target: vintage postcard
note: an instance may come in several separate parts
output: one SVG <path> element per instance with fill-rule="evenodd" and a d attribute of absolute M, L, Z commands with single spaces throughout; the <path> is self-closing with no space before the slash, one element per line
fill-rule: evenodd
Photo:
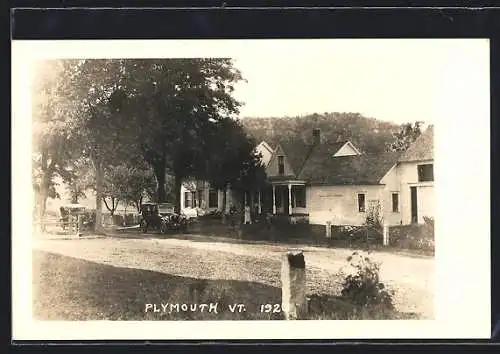
<path fill-rule="evenodd" d="M 482 39 L 361 39 L 325 40 L 53 41 L 13 41 L 12 95 L 13 163 L 13 339 L 338 339 L 385 338 L 488 338 L 490 334 L 489 109 L 489 41 Z"/>

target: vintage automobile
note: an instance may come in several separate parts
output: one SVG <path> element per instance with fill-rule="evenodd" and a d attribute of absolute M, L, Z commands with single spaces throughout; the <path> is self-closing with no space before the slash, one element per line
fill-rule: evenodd
<path fill-rule="evenodd" d="M 169 231 L 177 231 L 187 232 L 188 222 L 186 216 L 175 213 L 173 205 L 168 203 L 162 203 L 158 204 L 154 203 L 145 203 L 141 205 L 141 219 L 140 226 L 143 232 L 146 233 L 151 229 L 159 230 L 163 234 Z"/>

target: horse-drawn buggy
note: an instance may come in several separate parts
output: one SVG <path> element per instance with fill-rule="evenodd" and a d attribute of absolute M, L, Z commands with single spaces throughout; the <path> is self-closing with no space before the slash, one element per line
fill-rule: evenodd
<path fill-rule="evenodd" d="M 83 230 L 92 229 L 95 222 L 95 215 L 90 211 L 86 209 L 84 205 L 78 204 L 68 204 L 60 207 L 60 212 L 61 216 L 59 222 L 60 225 L 63 230 L 69 229 L 70 232 L 74 230 L 82 231 Z"/>
<path fill-rule="evenodd" d="M 177 232 L 186 232 L 188 227 L 188 219 L 183 215 L 176 213 L 172 204 L 168 203 L 146 203 L 141 205 L 141 219 L 140 226 L 143 232 L 146 233 L 151 229 L 155 229 L 164 234 L 170 231 Z"/>

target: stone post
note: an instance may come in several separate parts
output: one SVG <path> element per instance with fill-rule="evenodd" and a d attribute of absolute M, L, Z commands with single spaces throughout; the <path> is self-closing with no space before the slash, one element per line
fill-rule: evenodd
<path fill-rule="evenodd" d="M 292 213 L 292 185 L 290 184 L 288 184 L 288 214 L 291 215 Z"/>
<path fill-rule="evenodd" d="M 286 320 L 290 320 L 305 319 L 307 312 L 306 287 L 306 273 L 304 256 L 302 251 L 290 251 L 285 254 L 283 258 L 281 275 L 282 289 L 282 308 Z"/>
<path fill-rule="evenodd" d="M 383 244 L 384 246 L 388 246 L 389 244 L 389 226 L 385 224 L 383 226 Z"/>
<path fill-rule="evenodd" d="M 276 198 L 275 193 L 276 195 L 275 185 L 273 185 L 272 188 L 272 195 L 273 199 L 272 197 L 273 207 L 273 214 L 276 214 Z"/>
<path fill-rule="evenodd" d="M 325 230 L 326 234 L 326 238 L 331 238 L 331 229 L 332 223 L 331 221 L 327 221 L 326 223 Z"/>
<path fill-rule="evenodd" d="M 258 193 L 258 213 L 261 214 L 262 214 L 261 196 L 261 191 L 259 188 Z"/>

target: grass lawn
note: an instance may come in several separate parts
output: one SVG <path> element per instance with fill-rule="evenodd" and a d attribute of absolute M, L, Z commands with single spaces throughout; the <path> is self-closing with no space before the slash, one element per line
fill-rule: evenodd
<path fill-rule="evenodd" d="M 261 304 L 281 304 L 280 273 L 280 260 L 258 259 L 241 255 L 191 250 L 189 254 L 176 249 L 145 252 L 118 247 L 109 251 L 127 259 L 137 258 L 143 262 L 154 262 L 162 271 L 156 271 L 120 266 L 120 262 L 113 262 L 114 265 L 103 264 L 104 260 L 85 260 L 40 250 L 33 250 L 33 302 L 34 318 L 41 320 L 267 320 L 282 319 L 281 314 L 261 312 Z M 310 319 L 390 319 L 413 318 L 413 314 L 387 313 L 357 309 L 334 294 L 334 282 L 330 277 L 314 269 L 308 269 L 308 292 L 311 297 L 309 315 Z M 206 311 L 181 311 L 167 304 L 217 304 L 217 313 Z M 245 311 L 230 312 L 229 305 L 245 304 Z M 146 311 L 146 304 L 155 304 L 159 312 Z M 327 294 L 323 299 L 317 299 L 316 293 Z M 85 248 L 84 241 L 59 241 L 64 242 L 82 242 L 81 246 Z M 161 304 L 166 306 L 164 311 Z"/>
<path fill-rule="evenodd" d="M 260 304 L 279 303 L 281 294 L 278 288 L 257 283 L 231 280 L 209 280 L 175 276 L 157 272 L 138 269 L 117 267 L 35 250 L 33 254 L 34 272 L 34 317 L 38 319 L 61 320 L 227 320 L 269 319 L 280 318 L 266 313 L 259 313 L 258 308 Z M 151 311 L 145 312 L 146 304 L 156 304 L 159 309 L 166 303 L 192 304 L 217 303 L 217 314 L 213 312 L 167 311 L 156 312 Z M 245 303 L 248 311 L 231 313 L 228 306 L 235 303 Z"/>

